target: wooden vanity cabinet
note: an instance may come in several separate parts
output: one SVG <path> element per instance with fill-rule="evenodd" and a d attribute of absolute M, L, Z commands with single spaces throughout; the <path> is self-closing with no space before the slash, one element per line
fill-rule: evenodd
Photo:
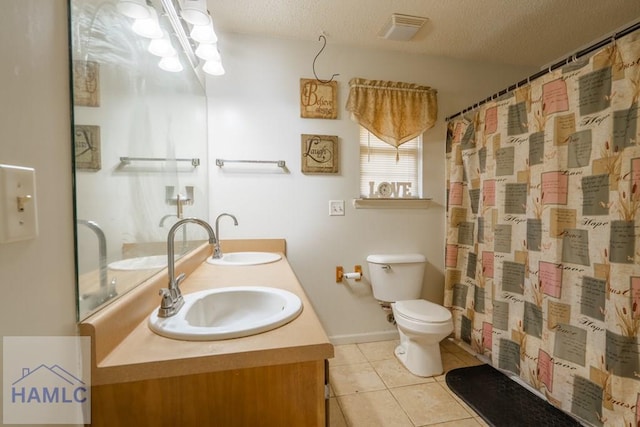
<path fill-rule="evenodd" d="M 327 402 L 325 398 L 325 360 L 312 361 L 155 379 L 97 386 L 92 387 L 92 426 L 146 426 L 197 427 L 214 426 L 218 427 L 245 426 L 327 426 Z"/>

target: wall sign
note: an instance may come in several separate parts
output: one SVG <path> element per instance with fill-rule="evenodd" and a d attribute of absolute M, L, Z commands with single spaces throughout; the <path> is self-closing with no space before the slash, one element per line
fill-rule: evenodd
<path fill-rule="evenodd" d="M 315 79 L 300 79 L 300 113 L 302 118 L 310 118 L 333 119 L 337 119 L 337 82 L 333 81 L 325 83 L 319 81 Z"/>
<path fill-rule="evenodd" d="M 76 125 L 74 128 L 75 165 L 77 170 L 93 171 L 97 171 L 101 169 L 101 155 L 100 132 L 100 127 L 93 125 Z"/>
<path fill-rule="evenodd" d="M 338 173 L 339 165 L 338 136 L 320 135 L 313 135 L 303 134 L 301 137 L 301 171 L 306 174 L 321 173 L 327 173 L 329 174 Z"/>
<path fill-rule="evenodd" d="M 99 63 L 91 61 L 83 61 L 73 60 L 73 89 L 74 105 L 78 106 L 97 107 L 100 105 L 99 74 Z"/>
<path fill-rule="evenodd" d="M 411 182 L 381 182 L 376 184 L 374 181 L 369 181 L 369 198 L 415 198 L 411 192 Z"/>

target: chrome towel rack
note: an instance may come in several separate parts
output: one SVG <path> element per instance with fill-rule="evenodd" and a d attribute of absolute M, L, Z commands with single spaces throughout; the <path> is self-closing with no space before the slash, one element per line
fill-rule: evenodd
<path fill-rule="evenodd" d="M 162 161 L 169 162 L 167 161 L 184 162 L 190 162 L 193 167 L 198 167 L 200 164 L 200 158 L 162 158 L 140 157 L 120 157 L 121 164 L 126 165 L 131 164 L 129 163 L 138 161 L 149 162 Z"/>
<path fill-rule="evenodd" d="M 220 159 L 216 159 L 216 166 L 223 167 L 227 163 L 241 163 L 264 164 L 275 164 L 279 167 L 284 169 L 286 166 L 286 162 L 283 160 L 267 161 L 269 160 L 234 160 Z"/>

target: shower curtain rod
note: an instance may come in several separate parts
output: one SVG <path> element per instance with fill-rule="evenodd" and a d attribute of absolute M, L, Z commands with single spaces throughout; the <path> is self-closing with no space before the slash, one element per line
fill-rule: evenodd
<path fill-rule="evenodd" d="M 447 122 L 456 117 L 474 109 L 492 100 L 504 95 L 533 80 L 543 76 L 558 68 L 589 54 L 615 40 L 640 29 L 640 21 L 620 31 L 616 32 L 612 35 L 582 50 L 578 51 L 574 54 L 569 56 L 564 59 L 553 64 L 546 69 L 544 69 L 530 76 L 507 88 L 495 93 L 487 98 L 461 111 L 445 118 Z"/>

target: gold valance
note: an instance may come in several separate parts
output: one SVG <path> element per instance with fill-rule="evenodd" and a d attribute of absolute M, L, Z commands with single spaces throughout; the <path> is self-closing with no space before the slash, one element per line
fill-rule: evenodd
<path fill-rule="evenodd" d="M 350 89 L 346 108 L 351 114 L 351 119 L 357 122 L 383 141 L 395 147 L 415 138 L 433 126 L 437 118 L 437 91 L 429 87 L 415 84 L 354 78 L 349 81 Z"/>

